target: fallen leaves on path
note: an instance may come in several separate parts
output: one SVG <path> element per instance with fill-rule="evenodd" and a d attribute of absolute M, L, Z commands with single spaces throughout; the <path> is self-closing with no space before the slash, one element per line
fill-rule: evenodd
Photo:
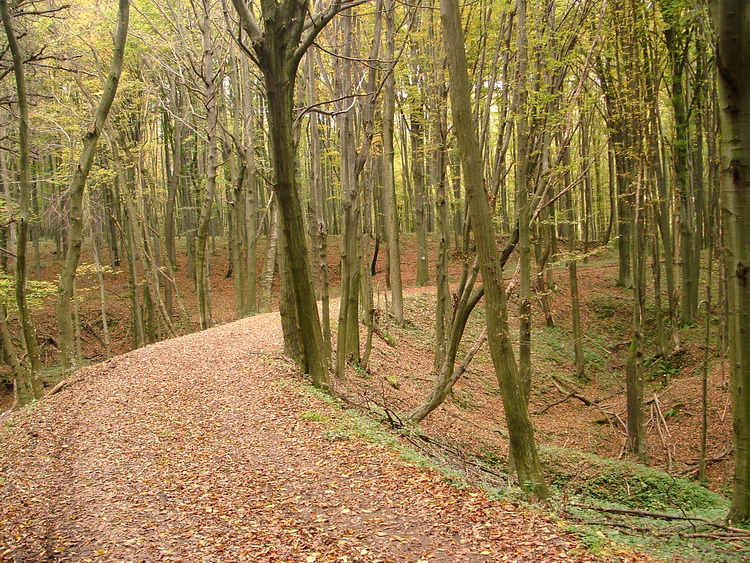
<path fill-rule="evenodd" d="M 262 315 L 138 350 L 79 372 L 80 381 L 28 410 L 5 420 L 0 435 L 0 557 L 12 561 L 298 561 L 302 562 L 451 561 L 595 561 L 550 518 L 523 507 L 491 501 L 479 489 L 455 489 L 435 471 L 414 466 L 384 446 L 335 432 L 335 421 L 347 415 L 311 393 L 304 392 L 292 366 L 283 358 L 278 314 Z"/>

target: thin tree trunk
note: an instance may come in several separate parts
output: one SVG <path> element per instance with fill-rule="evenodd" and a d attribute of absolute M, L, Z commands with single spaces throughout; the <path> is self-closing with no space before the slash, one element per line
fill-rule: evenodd
<path fill-rule="evenodd" d="M 566 219 L 566 233 L 568 241 L 568 250 L 569 254 L 568 269 L 571 303 L 571 314 L 576 377 L 582 380 L 586 380 L 585 365 L 585 360 L 580 312 L 580 301 L 577 271 L 577 253 L 576 218 L 573 208 L 571 192 L 567 191 L 563 199 Z M 570 161 L 570 156 L 567 151 L 563 158 L 563 165 L 566 169 L 565 176 L 565 186 L 571 186 Z"/>
<path fill-rule="evenodd" d="M 316 274 L 321 302 L 322 328 L 328 354 L 332 349 L 331 336 L 329 274 L 328 263 L 328 230 L 326 218 L 326 207 L 325 184 L 323 180 L 322 153 L 322 144 L 317 113 L 313 112 L 310 117 L 311 200 L 311 205 L 313 214 L 312 237 L 312 243 L 314 250 Z M 313 57 L 307 57 L 307 71 L 309 98 L 309 103 L 314 104 L 317 100 L 315 93 L 315 67 Z"/>
<path fill-rule="evenodd" d="M 709 373 L 709 357 L 711 334 L 712 283 L 713 261 L 713 239 L 710 230 L 706 232 L 708 240 L 708 249 L 706 287 L 705 310 L 705 336 L 703 344 L 704 349 L 703 351 L 701 381 L 701 418 L 700 447 L 698 471 L 697 477 L 701 482 L 706 482 L 706 463 L 708 428 L 708 395 Z"/>
<path fill-rule="evenodd" d="M 106 358 L 112 357 L 111 341 L 108 322 L 103 270 L 102 270 L 96 238 L 92 229 L 90 229 L 90 238 L 95 269 L 99 286 L 100 309 L 102 324 L 103 339 L 105 346 Z"/>
<path fill-rule="evenodd" d="M 137 264 L 138 256 L 135 231 L 135 219 L 132 215 L 131 207 L 125 203 L 120 222 L 122 225 L 123 231 L 122 235 L 124 239 L 123 243 L 128 263 L 131 309 L 133 325 L 133 335 L 132 344 L 134 348 L 139 348 L 146 344 L 140 294 L 141 283 Z M 129 189 L 129 177 L 120 160 L 117 145 L 112 137 L 108 141 L 117 173 L 117 179 L 120 194 L 127 200 Z"/>
<path fill-rule="evenodd" d="M 429 284 L 429 268 L 427 246 L 427 216 L 429 211 L 425 179 L 425 157 L 424 134 L 425 110 L 421 91 L 410 97 L 409 134 L 411 149 L 411 172 L 414 195 L 414 225 L 416 234 L 417 250 L 417 259 L 416 286 L 423 286 Z M 412 42 L 411 48 L 412 58 L 412 73 L 416 81 L 420 71 L 420 49 L 417 42 Z M 415 22 L 412 29 L 412 33 L 418 33 L 421 21 L 417 12 Z"/>
<path fill-rule="evenodd" d="M 673 159 L 675 188 L 679 202 L 680 250 L 681 276 L 680 301 L 681 325 L 686 326 L 694 326 L 698 305 L 698 288 L 699 262 L 695 255 L 701 251 L 696 244 L 696 229 L 694 196 L 690 180 L 690 121 L 685 89 L 688 51 L 685 45 L 693 31 L 678 18 L 679 10 L 665 10 L 664 13 L 667 26 L 664 35 L 670 61 L 670 77 L 675 134 Z"/>
<path fill-rule="evenodd" d="M 436 373 L 445 359 L 447 350 L 447 329 L 453 314 L 448 270 L 449 262 L 450 232 L 449 206 L 446 186 L 447 172 L 447 87 L 442 79 L 438 84 L 439 94 L 436 111 L 438 116 L 434 128 L 437 137 L 433 154 L 432 165 L 433 182 L 436 187 L 436 206 L 438 246 L 436 260 L 436 289 L 437 295 L 435 317 L 435 352 L 433 366 Z"/>
<path fill-rule="evenodd" d="M 61 352 L 61 360 L 64 371 L 68 372 L 76 366 L 76 361 L 73 343 L 73 328 L 70 308 L 73 295 L 73 282 L 80 257 L 83 234 L 83 198 L 86 181 L 91 168 L 99 139 L 114 99 L 122 70 L 129 18 L 129 0 L 119 0 L 119 13 L 117 22 L 113 56 L 110 72 L 91 125 L 83 139 L 83 148 L 78 166 L 75 171 L 69 187 L 70 225 L 67 250 L 58 286 L 57 320 L 60 333 L 59 343 Z"/>
<path fill-rule="evenodd" d="M 643 400 L 644 388 L 643 355 L 644 336 L 643 331 L 645 304 L 645 259 L 644 255 L 645 247 L 645 223 L 643 210 L 641 185 L 637 185 L 636 190 L 632 237 L 632 261 L 633 267 L 632 274 L 634 303 L 633 308 L 633 334 L 630 345 L 626 367 L 626 375 L 628 450 L 637 456 L 641 463 L 646 463 L 648 458 L 647 452 Z"/>
<path fill-rule="evenodd" d="M 205 88 L 203 94 L 207 115 L 206 132 L 207 136 L 206 167 L 206 183 L 203 190 L 201 207 L 197 230 L 195 255 L 196 259 L 196 286 L 201 330 L 209 328 L 213 325 L 210 297 L 210 265 L 207 257 L 209 229 L 211 223 L 216 186 L 217 167 L 218 103 L 217 96 L 218 92 L 214 67 L 209 0 L 203 0 L 203 13 L 200 26 L 202 35 L 203 61 L 202 78 Z"/>
<path fill-rule="evenodd" d="M 391 309 L 397 323 L 402 324 L 404 319 L 402 278 L 401 273 L 398 218 L 395 188 L 394 163 L 394 120 L 396 91 L 394 74 L 390 72 L 384 82 L 383 97 L 383 153 L 381 161 L 383 166 L 382 182 L 383 198 L 383 215 L 386 239 L 388 244 L 388 257 L 390 288 L 392 296 Z M 395 46 L 395 24 L 394 20 L 395 0 L 385 0 L 384 7 L 386 26 L 385 60 L 394 60 Z"/>
<path fill-rule="evenodd" d="M 451 96 L 453 121 L 461 154 L 466 182 L 466 192 L 471 214 L 480 267 L 485 285 L 486 314 L 490 349 L 500 389 L 509 429 L 511 453 L 514 459 L 519 482 L 522 488 L 538 498 L 547 498 L 549 494 L 538 459 L 533 428 L 511 341 L 507 318 L 507 303 L 500 264 L 500 258 L 496 245 L 489 204 L 483 186 L 481 149 L 471 114 L 471 98 L 463 32 L 458 3 L 454 0 L 441 0 L 441 14 L 446 55 L 451 78 Z"/>
<path fill-rule="evenodd" d="M 278 237 L 278 211 L 277 206 L 273 200 L 268 204 L 271 205 L 271 224 L 268 230 L 267 242 L 266 246 L 263 272 L 261 278 L 260 306 L 259 308 L 261 312 L 270 312 L 272 308 L 272 289 L 277 259 Z"/>
<path fill-rule="evenodd" d="M 340 379 L 345 378 L 345 368 L 348 356 L 352 356 L 355 362 L 359 361 L 358 339 L 352 337 L 352 326 L 358 335 L 358 291 L 360 262 L 357 245 L 361 235 L 360 218 L 360 205 L 356 179 L 356 157 L 354 144 L 353 111 L 343 111 L 338 117 L 339 128 L 341 199 L 343 211 L 341 253 L 341 293 L 338 319 L 335 370 L 335 376 Z M 338 66 L 338 83 L 340 88 L 339 96 L 351 91 L 351 41 L 345 39 L 353 36 L 352 17 L 344 17 L 341 23 L 341 34 L 345 42 L 343 57 Z"/>

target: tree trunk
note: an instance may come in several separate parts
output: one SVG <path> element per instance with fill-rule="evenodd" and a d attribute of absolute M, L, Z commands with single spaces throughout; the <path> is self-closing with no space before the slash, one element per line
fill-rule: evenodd
<path fill-rule="evenodd" d="M 681 325 L 690 326 L 695 324 L 698 305 L 699 261 L 695 256 L 700 253 L 700 249 L 696 244 L 696 218 L 694 196 L 690 180 L 690 167 L 689 110 L 686 98 L 685 88 L 688 52 L 684 43 L 689 41 L 690 29 L 674 29 L 679 24 L 681 28 L 683 23 L 667 18 L 668 27 L 664 33 L 670 60 L 672 105 L 675 124 L 674 157 L 674 172 L 675 188 L 679 203 L 681 281 L 680 296 Z M 671 14 L 676 12 L 667 10 L 664 14 Z"/>
<path fill-rule="evenodd" d="M 7 323 L 7 308 L 0 302 L 0 352 L 2 352 L 2 359 L 10 368 L 13 376 L 14 390 L 14 403 L 25 405 L 37 399 L 41 396 L 41 379 L 34 375 L 28 367 L 19 362 L 19 354 L 13 342 L 13 338 Z M 37 379 L 38 383 L 34 380 Z"/>
<path fill-rule="evenodd" d="M 528 185 L 529 167 L 529 122 L 527 112 L 526 78 L 527 74 L 526 4 L 526 0 L 517 0 L 518 35 L 517 39 L 518 77 L 517 93 L 514 101 L 515 111 L 519 116 L 517 127 L 516 206 L 519 228 L 519 241 L 518 245 L 520 277 L 519 290 L 519 369 L 525 395 L 528 401 L 531 384 L 531 232 L 531 214 Z"/>
<path fill-rule="evenodd" d="M 433 126 L 437 137 L 433 142 L 435 147 L 433 152 L 432 165 L 433 183 L 436 187 L 436 208 L 438 245 L 436 260 L 436 290 L 437 294 L 435 316 L 435 352 L 433 365 L 436 373 L 445 359 L 447 346 L 447 329 L 453 316 L 451 294 L 449 280 L 450 220 L 447 187 L 447 99 L 447 87 L 442 79 L 438 82 L 439 94 L 436 111 L 438 117 Z"/>
<path fill-rule="evenodd" d="M 267 112 L 271 157 L 274 173 L 273 188 L 279 209 L 287 264 L 293 265 L 288 272 L 293 290 L 297 317 L 307 371 L 316 387 L 329 389 L 328 358 L 322 333 L 309 260 L 301 198 L 296 179 L 296 150 L 293 122 L 295 81 L 300 60 L 317 35 L 341 7 L 334 3 L 325 12 L 312 17 L 311 23 L 308 2 L 297 0 L 284 0 L 280 3 L 262 3 L 262 29 L 243 0 L 232 0 L 243 27 L 252 41 L 256 62 L 263 75 L 268 103 Z"/>
<path fill-rule="evenodd" d="M 293 76 L 280 76 L 272 70 L 266 70 L 264 74 L 269 102 L 269 130 L 275 174 L 274 191 L 278 203 L 280 223 L 287 263 L 295 265 L 289 271 L 294 293 L 299 325 L 306 363 L 306 372 L 310 374 L 314 384 L 319 387 L 328 388 L 328 362 L 326 357 L 316 300 L 313 288 L 300 197 L 296 184 L 295 153 L 292 126 L 293 98 Z"/>
<path fill-rule="evenodd" d="M 271 221 L 266 239 L 266 245 L 263 271 L 261 277 L 260 297 L 259 310 L 262 312 L 270 312 L 272 309 L 272 290 L 277 259 L 278 237 L 278 209 L 275 201 L 269 201 Z"/>
<path fill-rule="evenodd" d="M 283 233 L 279 226 L 279 234 L 277 238 L 280 250 L 276 253 L 280 277 L 279 311 L 281 320 L 284 343 L 284 353 L 294 361 L 304 372 L 306 367 L 304 349 L 297 312 L 294 288 L 291 279 L 290 265 L 288 261 L 288 253 L 285 248 L 286 244 Z"/>
<path fill-rule="evenodd" d="M 292 125 L 294 75 L 286 69 L 277 69 L 275 64 L 263 68 L 269 104 L 269 131 L 275 175 L 274 191 L 277 201 L 287 263 L 295 265 L 289 271 L 294 293 L 299 325 L 306 363 L 306 369 L 316 386 L 328 387 L 328 363 L 325 353 L 316 300 L 313 289 L 300 197 L 296 182 L 295 157 L 296 153 Z"/>
<path fill-rule="evenodd" d="M 566 225 L 565 229 L 568 241 L 568 250 L 569 254 L 568 265 L 569 284 L 570 288 L 572 332 L 573 338 L 575 367 L 576 377 L 582 380 L 586 380 L 584 351 L 580 312 L 580 301 L 577 271 L 578 252 L 577 243 L 576 217 L 573 207 L 571 191 L 567 191 L 563 199 L 563 206 L 565 210 Z M 570 170 L 571 165 L 569 151 L 563 157 L 563 165 L 566 169 L 565 175 L 565 185 L 570 186 L 572 181 Z"/>
<path fill-rule="evenodd" d="M 343 210 L 341 245 L 341 293 L 338 319 L 335 370 L 335 376 L 340 379 L 345 378 L 345 368 L 348 356 L 352 356 L 355 362 L 359 362 L 359 345 L 358 338 L 352 336 L 354 331 L 358 337 L 358 323 L 359 313 L 358 306 L 360 261 L 357 243 L 360 239 L 360 201 L 356 179 L 356 158 L 354 142 L 353 111 L 343 111 L 338 115 L 340 154 L 341 201 Z M 338 64 L 338 83 L 340 87 L 339 95 L 344 96 L 351 91 L 351 42 L 346 39 L 342 60 Z M 343 38 L 352 37 L 352 17 L 345 17 L 341 24 L 341 34 Z"/>
<path fill-rule="evenodd" d="M 242 227 L 245 233 L 246 289 L 246 308 L 243 314 L 251 314 L 258 310 L 257 299 L 257 253 L 259 192 L 257 182 L 257 170 L 255 156 L 255 138 L 253 128 L 253 106 L 250 88 L 251 76 L 247 60 L 243 59 L 239 66 L 240 74 L 243 78 L 242 83 L 245 87 L 243 94 L 243 105 L 244 133 L 243 140 L 245 168 L 244 203 L 245 209 L 243 215 L 245 219 L 245 223 Z"/>
<path fill-rule="evenodd" d="M 737 522 L 750 520 L 750 401 L 746 395 L 750 390 L 750 246 L 748 242 L 750 238 L 750 37 L 746 32 L 750 23 L 750 4 L 742 0 L 719 0 L 714 2 L 716 26 L 718 31 L 717 58 L 722 133 L 721 170 L 725 258 L 727 265 L 728 284 L 730 389 L 732 395 L 735 465 L 730 520 Z"/>
<path fill-rule="evenodd" d="M 103 341 L 104 341 L 106 357 L 109 358 L 112 356 L 111 341 L 108 323 L 104 279 L 103 270 L 101 266 L 97 241 L 92 228 L 89 233 L 91 243 L 92 251 L 99 289 L 100 309 L 102 325 Z"/>
<path fill-rule="evenodd" d="M 394 121 L 396 89 L 394 76 L 391 71 L 384 81 L 383 94 L 383 150 L 382 161 L 383 216 L 388 252 L 389 278 L 392 296 L 391 309 L 397 323 L 402 324 L 404 319 L 402 279 L 401 272 L 398 216 L 395 189 L 394 162 Z M 390 61 L 394 59 L 395 50 L 394 46 L 395 26 L 394 20 L 395 0 L 385 0 L 384 5 L 386 28 L 386 36 L 385 59 Z"/>
<path fill-rule="evenodd" d="M 312 216 L 311 238 L 314 251 L 314 264 L 317 281 L 318 291 L 321 301 L 321 312 L 323 333 L 328 353 L 331 352 L 330 300 L 329 281 L 328 256 L 328 230 L 326 218 L 326 187 L 323 180 L 322 151 L 322 144 L 317 113 L 313 112 L 310 117 L 311 198 Z M 307 74 L 310 104 L 316 103 L 317 99 L 315 95 L 315 69 L 313 57 L 307 57 Z"/>
<path fill-rule="evenodd" d="M 507 305 L 499 253 L 496 246 L 489 203 L 483 187 L 481 150 L 472 118 L 470 89 L 463 31 L 458 3 L 454 0 L 440 0 L 446 57 L 451 78 L 451 99 L 453 120 L 465 175 L 468 204 L 470 208 L 480 267 L 485 286 L 486 316 L 491 354 L 501 393 L 509 430 L 511 453 L 514 459 L 519 482 L 522 488 L 538 498 L 547 498 L 549 494 L 538 459 L 532 424 L 523 390 L 523 386 L 515 359 L 507 319 Z"/>
<path fill-rule="evenodd" d="M 428 202 L 425 181 L 425 165 L 424 124 L 425 118 L 424 105 L 420 92 L 415 94 L 411 102 L 410 109 L 409 137 L 411 148 L 411 172 L 414 194 L 414 225 L 416 233 L 417 251 L 417 261 L 416 286 L 422 286 L 427 285 L 429 281 L 429 268 L 427 248 L 427 226 Z M 415 77 L 419 75 L 419 50 L 416 43 L 412 43 L 412 71 Z M 416 32 L 420 24 L 416 24 L 412 32 Z"/>
<path fill-rule="evenodd" d="M 64 371 L 68 372 L 76 366 L 72 319 L 71 314 L 71 302 L 73 295 L 73 282 L 80 257 L 83 234 L 83 198 L 86 181 L 91 168 L 99 139 L 114 99 L 122 70 L 129 18 L 129 0 L 119 0 L 119 10 L 112 62 L 109 75 L 91 125 L 83 139 L 83 150 L 69 187 L 70 227 L 67 250 L 58 286 L 57 319 L 60 335 L 58 342 L 61 352 L 61 360 Z"/>
<path fill-rule="evenodd" d="M 641 185 L 636 187 L 635 204 L 631 244 L 632 281 L 634 302 L 633 309 L 633 335 L 630 344 L 626 367 L 627 420 L 628 440 L 628 450 L 635 455 L 641 463 L 647 463 L 646 431 L 644 417 L 643 395 L 644 389 L 643 356 L 645 297 L 645 225 L 642 201 Z"/>
<path fill-rule="evenodd" d="M 218 92 L 214 67 L 209 0 L 203 0 L 203 12 L 201 25 L 203 56 L 202 78 L 205 88 L 203 95 L 207 114 L 206 133 L 207 137 L 206 164 L 206 183 L 203 190 L 201 207 L 196 238 L 195 256 L 196 260 L 195 269 L 199 316 L 201 331 L 213 326 L 210 297 L 210 264 L 207 256 L 209 231 L 212 216 L 216 185 L 217 168 L 218 102 L 217 98 Z"/>
<path fill-rule="evenodd" d="M 0 0 L 0 12 L 11 55 L 16 85 L 17 100 L 19 112 L 19 212 L 17 228 L 16 265 L 14 289 L 19 321 L 28 358 L 28 373 L 29 393 L 24 395 L 24 399 L 28 397 L 35 399 L 42 395 L 42 381 L 40 376 L 41 360 L 36 334 L 26 296 L 27 268 L 27 246 L 29 230 L 30 198 L 30 183 L 29 172 L 30 160 L 28 103 L 22 55 L 15 35 L 9 10 L 6 0 Z"/>

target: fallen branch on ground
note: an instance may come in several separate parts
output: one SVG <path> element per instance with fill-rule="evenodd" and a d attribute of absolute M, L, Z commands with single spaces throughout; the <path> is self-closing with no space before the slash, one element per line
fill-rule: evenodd
<path fill-rule="evenodd" d="M 575 396 L 575 392 L 571 391 L 566 395 L 562 398 L 547 405 L 543 409 L 539 410 L 533 413 L 538 415 L 543 414 L 553 407 L 563 403 Z"/>
<path fill-rule="evenodd" d="M 728 459 L 733 452 L 733 444 L 730 443 L 723 452 L 711 458 L 706 458 L 705 463 L 706 467 L 710 465 L 715 464 Z M 691 475 L 698 472 L 700 464 L 699 459 L 691 462 L 687 465 L 695 466 L 682 471 L 677 474 L 679 475 Z"/>
<path fill-rule="evenodd" d="M 47 396 L 51 396 L 61 391 L 72 384 L 78 380 L 64 379 L 54 386 L 47 394 Z"/>
<path fill-rule="evenodd" d="M 631 509 L 608 508 L 576 503 L 570 504 L 576 507 L 594 511 L 621 515 L 652 518 L 670 521 L 676 521 L 699 522 L 711 527 L 727 531 L 732 532 L 744 538 L 750 538 L 750 530 L 738 528 L 718 523 L 706 518 L 698 516 L 689 516 Z"/>
<path fill-rule="evenodd" d="M 568 394 L 571 396 L 568 398 L 576 398 L 587 406 L 593 406 L 597 405 L 599 401 L 589 399 L 584 396 L 580 394 L 575 390 L 571 390 L 569 391 L 565 389 L 563 383 L 558 376 L 552 375 L 551 378 L 553 383 L 560 392 L 564 394 Z"/>

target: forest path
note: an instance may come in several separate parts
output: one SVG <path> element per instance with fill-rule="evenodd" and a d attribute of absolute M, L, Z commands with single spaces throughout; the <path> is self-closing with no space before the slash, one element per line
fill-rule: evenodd
<path fill-rule="evenodd" d="M 1 421 L 0 440 L 0 559 L 15 561 L 485 561 L 545 561 L 596 560 L 545 516 L 515 505 L 491 501 L 480 489 L 454 489 L 435 471 L 414 466 L 387 447 L 358 438 L 348 415 L 308 390 L 282 354 L 282 338 L 278 314 L 265 314 L 153 345 L 77 372 L 74 384 L 33 407 Z"/>

